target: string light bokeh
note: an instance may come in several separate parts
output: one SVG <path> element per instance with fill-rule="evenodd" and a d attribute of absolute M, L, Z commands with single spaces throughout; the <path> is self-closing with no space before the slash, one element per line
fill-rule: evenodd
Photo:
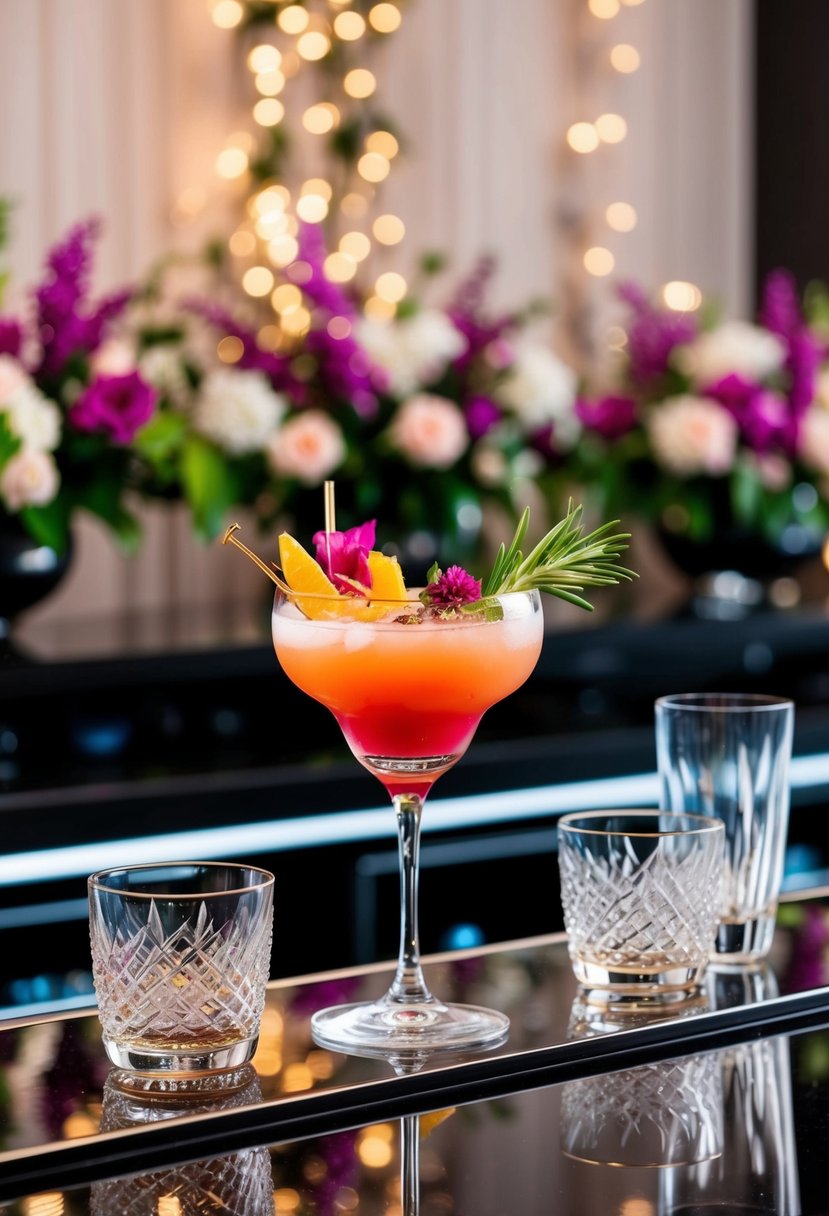
<path fill-rule="evenodd" d="M 403 0 L 311 0 L 305 5 L 286 0 L 208 0 L 213 24 L 236 35 L 247 71 L 253 129 L 231 133 L 216 156 L 215 172 L 239 192 L 240 220 L 226 242 L 243 290 L 253 302 L 260 301 L 269 311 L 259 330 L 259 340 L 267 349 L 287 350 L 307 332 L 312 320 L 303 298 L 299 240 L 300 224 L 319 225 L 327 250 L 323 272 L 332 284 L 358 284 L 368 315 L 391 318 L 409 291 L 405 278 L 386 264 L 406 234 L 404 219 L 381 208 L 381 192 L 401 151 L 402 137 L 377 103 L 380 86 L 377 60 L 387 40 L 403 24 Z M 233 362 L 235 350 L 227 346 L 218 352 L 223 361 Z"/>
<path fill-rule="evenodd" d="M 583 0 L 576 36 L 581 42 L 580 100 L 563 136 L 573 175 L 578 176 L 577 205 L 570 198 L 564 214 L 565 234 L 575 248 L 576 267 L 569 277 L 569 303 L 572 315 L 571 336 L 574 348 L 584 361 L 594 361 L 603 351 L 622 352 L 627 340 L 624 329 L 614 322 L 597 338 L 591 327 L 595 321 L 590 281 L 609 281 L 625 258 L 625 237 L 636 229 L 640 220 L 636 199 L 621 197 L 597 198 L 613 177 L 611 169 L 602 176 L 587 170 L 589 161 L 606 156 L 615 145 L 624 147 L 632 133 L 629 119 L 619 101 L 619 85 L 639 71 L 644 59 L 635 37 L 635 25 L 624 11 L 638 8 L 646 0 Z M 664 306 L 679 312 L 696 311 L 702 304 L 702 292 L 695 283 L 672 279 L 659 287 L 659 298 Z M 604 90 L 609 85 L 617 99 L 617 109 L 590 114 L 584 112 Z M 578 286 L 578 271 L 587 279 Z M 624 22 L 624 37 L 619 34 L 620 22 Z"/>

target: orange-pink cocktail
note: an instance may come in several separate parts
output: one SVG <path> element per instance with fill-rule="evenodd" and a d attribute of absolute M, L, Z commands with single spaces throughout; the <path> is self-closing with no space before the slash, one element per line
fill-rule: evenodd
<path fill-rule="evenodd" d="M 386 619 L 369 622 L 351 619 L 310 620 L 286 600 L 277 603 L 273 619 L 274 648 L 283 670 L 296 685 L 333 712 L 354 755 L 394 793 L 418 791 L 423 796 L 436 778 L 460 758 L 466 750 L 485 711 L 521 686 L 531 673 L 539 657 L 543 639 L 543 620 L 538 592 L 504 595 L 498 602 L 498 620 L 479 616 L 411 620 L 403 604 L 390 609 Z"/>

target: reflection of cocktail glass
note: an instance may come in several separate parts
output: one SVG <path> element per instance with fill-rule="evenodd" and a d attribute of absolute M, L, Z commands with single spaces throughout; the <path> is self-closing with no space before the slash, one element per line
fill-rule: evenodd
<path fill-rule="evenodd" d="M 377 1001 L 320 1010 L 312 1018 L 312 1031 L 319 1044 L 341 1050 L 374 1046 L 392 1049 L 470 1047 L 501 1041 L 508 1031 L 508 1019 L 502 1014 L 475 1006 L 444 1004 L 430 993 L 421 970 L 418 931 L 418 865 L 420 826 L 424 800 L 435 781 L 463 756 L 485 711 L 523 684 L 537 663 L 544 633 L 539 591 L 509 593 L 487 601 L 487 609 L 479 613 L 415 620 L 405 604 L 392 605 L 382 620 L 359 619 L 359 605 L 350 614 L 342 599 L 328 618 L 322 601 L 306 617 L 289 596 L 277 591 L 273 616 L 273 642 L 278 660 L 291 681 L 333 712 L 354 755 L 387 789 L 397 814 L 401 887 L 400 948 L 396 974 L 387 994 Z M 318 597 L 301 595 L 303 606 Z"/>

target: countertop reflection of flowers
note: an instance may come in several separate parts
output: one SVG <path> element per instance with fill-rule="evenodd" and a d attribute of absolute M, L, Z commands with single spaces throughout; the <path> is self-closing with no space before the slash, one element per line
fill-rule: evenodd
<path fill-rule="evenodd" d="M 698 312 L 678 312 L 654 303 L 637 284 L 625 284 L 618 291 L 627 309 L 623 324 L 626 345 L 603 384 L 588 385 L 574 406 L 575 443 L 571 433 L 552 437 L 559 456 L 559 477 L 590 487 L 601 512 L 631 512 L 665 530 L 707 543 L 724 525 L 761 538 L 791 555 L 812 550 L 829 525 L 829 375 L 825 296 L 816 286 L 800 299 L 792 277 L 781 269 L 766 278 L 757 323 L 715 318 L 707 301 Z"/>
<path fill-rule="evenodd" d="M 280 311 L 281 329 L 240 293 L 221 302 L 192 294 L 155 323 L 151 311 L 136 330 L 141 370 L 162 394 L 161 412 L 141 436 L 142 451 L 154 462 L 159 487 L 181 485 L 201 535 L 215 537 L 238 505 L 249 506 L 264 529 L 287 519 L 307 538 L 320 527 L 323 480 L 337 481 L 337 525 L 345 528 L 377 516 L 379 545 L 420 530 L 458 542 L 478 536 L 482 504 L 491 500 L 510 514 L 517 485 L 539 479 L 547 468 L 551 428 L 565 426 L 575 403 L 576 376 L 543 339 L 531 337 L 534 308 L 496 316 L 486 301 L 495 265 L 484 258 L 438 307 L 427 303 L 438 267 L 425 258 L 421 286 L 400 304 L 393 321 L 374 317 L 357 290 L 329 281 L 323 269 L 326 253 L 319 227 L 300 226 L 297 259 L 277 275 L 274 302 Z"/>
<path fill-rule="evenodd" d="M 0 314 L 0 517 L 17 522 L 35 539 L 62 551 L 66 546 L 76 512 L 83 509 L 101 518 L 128 549 L 138 540 L 138 527 L 129 507 L 130 492 L 138 483 L 136 434 L 154 413 L 158 394 L 130 361 L 115 333 L 134 292 L 127 288 L 92 302 L 89 296 L 94 244 L 100 233 L 100 223 L 94 219 L 74 225 L 47 254 L 42 277 L 19 314 Z M 2 246 L 9 208 L 2 201 Z"/>

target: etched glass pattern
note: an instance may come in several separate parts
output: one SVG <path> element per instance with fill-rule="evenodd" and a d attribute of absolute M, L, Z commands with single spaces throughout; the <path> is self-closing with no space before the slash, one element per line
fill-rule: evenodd
<path fill-rule="evenodd" d="M 576 1080 L 562 1086 L 562 1150 L 569 1155 L 593 1163 L 627 1167 L 670 1166 L 702 1162 L 720 1156 L 723 1145 L 722 1084 L 720 1064 L 716 1052 L 649 1064 L 633 1069 Z"/>
<path fill-rule="evenodd" d="M 266 1148 L 252 1148 L 212 1159 L 169 1167 L 159 1171 L 92 1183 L 90 1195 L 90 1213 L 94 1216 L 154 1216 L 203 1216 L 220 1213 L 224 1216 L 274 1216 L 273 1181 L 270 1154 Z M 212 1111 L 232 1109 L 261 1102 L 261 1091 L 256 1078 L 249 1085 L 228 1097 L 210 1102 L 181 1105 L 169 1101 L 144 1103 L 122 1095 L 109 1078 L 104 1086 L 101 1132 Z"/>
<path fill-rule="evenodd" d="M 198 890 L 199 886 L 216 883 L 215 867 L 202 867 L 200 877 L 188 874 L 181 892 L 157 877 L 166 867 L 148 867 L 143 891 L 125 882 L 124 890 L 90 882 L 90 933 L 96 994 L 105 1038 L 136 1050 L 204 1053 L 257 1036 L 270 968 L 272 925 L 272 879 L 251 885 L 251 876 L 265 873 L 233 866 L 224 890 Z M 184 867 L 176 867 L 180 882 Z"/>
<path fill-rule="evenodd" d="M 673 971 L 680 973 L 695 971 L 706 963 L 714 939 L 722 863 L 722 824 L 694 817 L 662 815 L 655 811 L 612 815 L 575 815 L 562 818 L 559 829 L 559 857 L 562 903 L 571 956 L 589 969 L 595 967 L 595 981 L 614 972 L 617 983 Z M 589 983 L 592 977 L 577 970 L 580 979 Z"/>

